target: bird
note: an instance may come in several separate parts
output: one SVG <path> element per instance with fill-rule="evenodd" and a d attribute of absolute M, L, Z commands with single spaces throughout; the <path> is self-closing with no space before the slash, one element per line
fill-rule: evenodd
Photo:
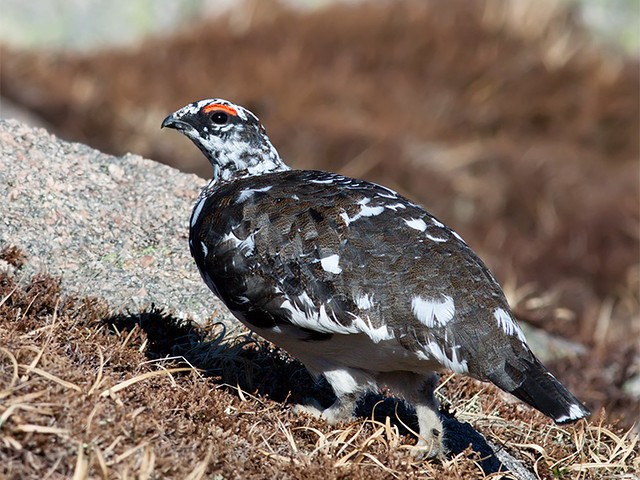
<path fill-rule="evenodd" d="M 359 397 L 385 386 L 415 408 L 419 427 L 417 447 L 427 459 L 443 455 L 443 426 L 435 393 L 440 371 L 448 370 L 494 384 L 562 425 L 588 416 L 589 410 L 543 366 L 531 351 L 502 290 L 491 272 L 460 236 L 416 203 L 382 185 L 325 171 L 293 169 L 286 165 L 269 139 L 259 119 L 250 110 L 221 98 L 197 100 L 168 115 L 161 124 L 185 134 L 201 151 L 213 167 L 211 181 L 201 190 L 190 219 L 189 248 L 204 282 L 242 324 L 301 361 L 314 377 L 324 376 L 337 398 L 333 404 L 323 409 L 317 403 L 298 407 L 333 424 L 351 419 Z"/>

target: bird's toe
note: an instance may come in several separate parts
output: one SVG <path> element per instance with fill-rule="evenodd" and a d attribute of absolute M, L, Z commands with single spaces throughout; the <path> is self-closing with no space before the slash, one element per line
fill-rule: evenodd
<path fill-rule="evenodd" d="M 346 405 L 342 402 L 338 401 L 328 408 L 323 408 L 316 399 L 309 399 L 306 404 L 298 404 L 293 407 L 293 412 L 296 414 L 306 414 L 325 421 L 331 425 L 335 425 L 352 419 L 352 409 L 350 404 Z"/>
<path fill-rule="evenodd" d="M 313 399 L 307 399 L 304 404 L 297 404 L 292 408 L 293 412 L 297 415 L 304 414 L 309 415 L 315 418 L 321 418 L 324 410 L 317 400 Z"/>
<path fill-rule="evenodd" d="M 422 433 L 416 445 L 411 450 L 412 456 L 417 460 L 438 458 L 442 458 L 445 452 L 444 446 L 442 440 L 442 431 L 435 428 L 426 434 Z"/>

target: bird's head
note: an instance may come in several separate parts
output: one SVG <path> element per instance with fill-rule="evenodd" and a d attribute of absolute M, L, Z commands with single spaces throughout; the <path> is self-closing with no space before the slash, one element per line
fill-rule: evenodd
<path fill-rule="evenodd" d="M 265 130 L 256 116 L 248 110 L 223 99 L 208 99 L 194 102 L 178 110 L 164 119 L 161 126 L 176 129 L 191 139 L 213 165 L 213 181 L 221 180 L 226 181 L 246 176 L 257 175 L 288 169 L 267 137 Z"/>

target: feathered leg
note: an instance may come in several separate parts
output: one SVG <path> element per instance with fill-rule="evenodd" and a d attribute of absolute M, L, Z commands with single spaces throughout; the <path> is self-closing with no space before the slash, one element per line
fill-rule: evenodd
<path fill-rule="evenodd" d="M 407 372 L 389 372 L 379 376 L 378 380 L 403 396 L 407 402 L 413 405 L 416 411 L 419 427 L 419 437 L 416 447 L 415 456 L 420 457 L 432 458 L 444 454 L 443 439 L 443 427 L 438 414 L 438 403 L 435 397 L 434 392 L 438 383 L 438 378 L 437 374 L 423 375 Z"/>
<path fill-rule="evenodd" d="M 295 413 L 303 412 L 325 420 L 332 425 L 348 420 L 352 417 L 356 403 L 362 394 L 368 391 L 376 388 L 375 382 L 370 375 L 360 370 L 345 367 L 327 370 L 322 373 L 330 384 L 337 398 L 335 402 L 329 407 L 324 409 L 315 401 L 311 401 L 311 405 L 297 405 L 294 409 Z"/>

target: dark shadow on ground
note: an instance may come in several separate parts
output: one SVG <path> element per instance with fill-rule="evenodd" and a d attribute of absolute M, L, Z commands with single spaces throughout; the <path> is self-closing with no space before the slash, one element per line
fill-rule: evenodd
<path fill-rule="evenodd" d="M 288 404 L 306 403 L 311 397 L 325 407 L 331 405 L 335 398 L 325 379 L 315 381 L 300 362 L 288 356 L 285 352 L 250 334 L 240 336 L 230 339 L 225 339 L 226 329 L 221 325 L 207 333 L 195 323 L 177 319 L 152 306 L 149 310 L 137 313 L 123 313 L 104 318 L 105 325 L 113 331 L 131 330 L 137 327 L 146 334 L 148 344 L 145 355 L 152 360 L 177 356 L 177 361 L 187 364 L 200 370 L 206 375 L 233 390 L 238 387 L 247 392 Z M 507 471 L 486 441 L 470 424 L 458 422 L 451 413 L 440 411 L 445 431 L 444 442 L 450 457 L 466 450 L 470 444 L 485 474 Z M 368 394 L 357 404 L 356 416 L 384 423 L 387 417 L 403 436 L 419 430 L 414 409 L 400 400 L 376 394 Z"/>

